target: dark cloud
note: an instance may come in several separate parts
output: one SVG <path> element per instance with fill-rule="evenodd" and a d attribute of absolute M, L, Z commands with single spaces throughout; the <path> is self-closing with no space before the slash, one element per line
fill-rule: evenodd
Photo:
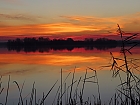
<path fill-rule="evenodd" d="M 0 14 L 0 18 L 6 19 L 19 20 L 32 21 L 37 21 L 37 20 L 39 17 L 32 16 L 30 15 L 16 14 Z"/>

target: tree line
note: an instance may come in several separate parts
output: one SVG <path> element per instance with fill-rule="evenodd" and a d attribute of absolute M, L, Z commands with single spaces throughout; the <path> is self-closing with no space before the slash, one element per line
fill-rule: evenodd
<path fill-rule="evenodd" d="M 22 51 L 22 50 L 26 52 L 37 51 L 42 52 L 52 50 L 62 50 L 66 49 L 70 51 L 74 49 L 75 48 L 85 48 L 87 50 L 92 50 L 94 48 L 101 50 L 105 50 L 109 48 L 113 48 L 117 46 L 117 41 L 115 40 L 104 38 L 99 38 L 95 40 L 92 38 L 85 38 L 85 40 L 73 40 L 72 38 L 62 39 L 53 39 L 40 37 L 38 38 L 34 38 L 36 37 L 30 38 L 26 37 L 23 39 L 17 38 L 14 40 L 8 40 L 7 45 L 8 50 L 16 50 L 17 52 Z"/>

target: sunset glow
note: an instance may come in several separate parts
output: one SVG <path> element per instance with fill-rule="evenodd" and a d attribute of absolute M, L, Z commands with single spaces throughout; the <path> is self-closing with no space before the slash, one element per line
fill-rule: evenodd
<path fill-rule="evenodd" d="M 60 35 L 64 34 L 66 35 L 69 33 L 77 33 L 79 32 L 82 36 L 82 32 L 86 32 L 84 34 L 91 32 L 91 34 L 101 34 L 108 33 L 109 35 L 109 32 L 113 34 L 115 34 L 117 27 L 117 23 L 120 23 L 121 27 L 125 30 L 127 30 L 129 25 L 134 26 L 135 26 L 135 28 L 133 27 L 130 29 L 128 30 L 131 32 L 139 32 L 139 28 L 140 24 L 138 22 L 136 26 L 135 25 L 135 20 L 140 21 L 140 13 L 139 15 L 137 14 L 138 16 L 133 19 L 134 18 L 125 17 L 107 18 L 88 17 L 80 17 L 76 16 L 70 17 L 64 17 L 67 19 L 73 21 L 70 23 L 71 22 L 59 23 L 41 24 L 29 25 L 11 26 L 5 26 L 0 28 L 0 36 L 5 36 L 5 35 L 9 36 L 14 35 L 49 35 L 51 34 L 56 35 L 60 34 Z"/>
<path fill-rule="evenodd" d="M 140 22 L 139 24 L 140 18 L 140 10 L 139 6 L 136 5 L 140 3 L 138 0 L 134 2 L 130 1 L 115 1 L 115 5 L 113 7 L 114 2 L 110 0 L 104 1 L 104 5 L 102 5 L 103 1 L 102 2 L 98 1 L 83 1 L 85 0 L 80 1 L 76 1 L 72 0 L 73 1 L 68 1 L 60 0 L 58 4 L 58 2 L 54 0 L 50 1 L 44 1 L 40 2 L 37 0 L 34 1 L 34 4 L 32 4 L 31 0 L 27 1 L 19 0 L 1 0 L 0 3 L 0 20 L 1 18 L 0 25 L 0 37 L 7 39 L 13 37 L 18 36 L 25 37 L 46 36 L 56 37 L 56 36 L 61 38 L 64 37 L 82 37 L 89 35 L 97 35 L 102 37 L 106 35 L 112 35 L 112 38 L 115 34 L 116 36 L 117 24 L 119 24 L 123 30 L 127 33 L 140 33 Z M 87 8 L 84 8 L 85 4 L 89 4 Z M 76 4 L 80 4 L 79 8 Z M 112 9 L 112 12 L 107 10 Z M 125 5 L 122 6 L 123 2 Z M 38 6 L 38 9 L 35 7 Z M 70 7 L 73 6 L 73 8 Z"/>
<path fill-rule="evenodd" d="M 133 105 L 140 102 L 139 86 L 140 78 L 140 0 L 0 0 L 0 104 L 4 105 L 19 104 L 28 104 L 45 105 L 43 104 L 52 105 L 70 105 L 74 104 L 85 105 L 102 105 L 100 104 L 109 105 L 129 104 Z"/>

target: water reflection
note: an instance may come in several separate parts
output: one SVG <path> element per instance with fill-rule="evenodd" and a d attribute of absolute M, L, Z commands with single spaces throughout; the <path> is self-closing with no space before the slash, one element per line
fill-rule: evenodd
<path fill-rule="evenodd" d="M 66 66 L 70 66 L 79 68 L 79 72 L 81 70 L 85 70 L 86 67 L 89 67 L 98 68 L 103 65 L 107 65 L 109 63 L 110 59 L 110 52 L 112 52 L 115 57 L 121 57 L 121 54 L 118 52 L 120 48 L 118 47 L 116 48 L 104 51 L 96 50 L 97 49 L 92 50 L 88 50 L 88 51 L 83 48 L 75 48 L 74 50 L 70 51 L 65 50 L 61 51 L 55 51 L 51 50 L 50 52 L 44 53 L 34 52 L 26 53 L 23 51 L 19 53 L 16 53 L 16 51 L 9 51 L 5 49 L 1 49 L 0 58 L 0 66 L 1 72 L 0 70 L 1 75 L 9 74 L 12 72 L 19 73 L 22 71 L 22 72 L 26 72 L 27 70 L 25 69 L 32 65 L 37 66 L 33 68 L 38 68 L 45 65 L 46 66 L 51 66 L 55 67 L 59 69 L 64 67 Z M 132 58 L 139 58 L 139 47 L 137 47 L 132 51 L 133 55 L 128 55 Z M 6 72 L 9 68 L 9 71 L 11 68 L 11 71 L 8 72 L 10 73 L 6 73 Z M 29 71 L 33 71 L 31 70 L 29 69 Z"/>
<path fill-rule="evenodd" d="M 5 48 L 0 49 L 0 73 L 3 77 L 2 79 L 3 85 L 5 88 L 4 92 L 0 96 L 0 100 L 4 100 L 5 98 L 7 84 L 8 78 L 7 80 L 8 75 L 11 75 L 10 89 L 9 104 L 10 105 L 10 102 L 15 102 L 16 104 L 18 97 L 18 93 L 17 88 L 12 82 L 16 80 L 20 85 L 20 87 L 25 80 L 25 85 L 23 91 L 23 96 L 25 97 L 31 92 L 33 81 L 34 83 L 35 80 L 36 84 L 35 86 L 38 92 L 38 97 L 42 97 L 42 93 L 48 91 L 55 81 L 58 79 L 60 80 L 60 71 L 62 68 L 63 72 L 63 80 L 67 75 L 67 74 L 71 72 L 71 74 L 76 66 L 76 69 L 75 80 L 79 80 L 80 76 L 84 77 L 86 69 L 88 69 L 88 67 L 93 68 L 97 70 L 100 86 L 100 90 L 102 94 L 102 100 L 106 101 L 111 98 L 113 94 L 114 96 L 116 86 L 120 83 L 120 82 L 118 78 L 114 79 L 112 77 L 112 73 L 109 68 L 101 68 L 101 66 L 106 65 L 108 65 L 110 61 L 110 54 L 108 53 L 112 52 L 115 57 L 119 57 L 123 56 L 119 53 L 119 47 L 116 47 L 116 48 L 103 51 L 104 50 L 97 50 L 96 48 L 93 50 L 85 50 L 85 48 L 76 48 L 70 51 L 66 50 L 67 49 L 60 51 L 62 50 L 53 51 L 55 50 L 49 50 L 49 52 L 40 53 L 39 51 L 26 53 L 23 50 L 17 53 L 14 49 L 14 51 L 9 51 Z M 93 94 L 97 95 L 97 86 L 93 84 L 87 83 L 85 89 L 86 87 L 84 94 L 85 94 L 85 98 L 90 95 L 90 96 Z M 135 47 L 132 51 L 133 54 L 128 56 L 131 58 L 140 58 L 139 53 L 140 55 L 140 51 L 139 47 Z M 56 93 L 58 87 L 60 83 L 59 82 L 50 96 L 47 101 L 52 102 Z M 72 74 L 67 81 L 68 84 L 72 83 L 71 82 Z M 88 75 L 89 77 L 93 74 L 92 73 L 89 69 L 88 71 Z M 106 94 L 110 94 L 107 97 Z M 109 93 L 107 92 L 110 91 Z"/>
<path fill-rule="evenodd" d="M 89 45 L 83 46 L 74 46 L 76 45 L 72 46 L 74 45 L 67 46 L 63 45 L 64 46 L 60 45 L 62 46 L 56 45 L 58 46 L 52 46 L 42 47 L 38 46 L 40 47 L 36 46 L 23 46 L 25 47 L 17 46 L 10 46 L 6 47 L 8 48 L 8 51 L 12 51 L 21 52 L 23 51 L 27 53 L 30 52 L 41 52 L 39 53 L 49 52 L 53 50 L 54 51 L 61 51 L 65 50 L 70 51 L 74 50 L 76 48 L 84 48 L 86 50 L 94 50 L 94 48 L 98 50 L 106 50 L 114 48 L 116 48 L 116 46 L 110 46 L 106 45 L 102 46 L 103 45 L 99 46 L 101 45 L 97 46 L 91 46 L 93 45 L 87 46 Z"/>

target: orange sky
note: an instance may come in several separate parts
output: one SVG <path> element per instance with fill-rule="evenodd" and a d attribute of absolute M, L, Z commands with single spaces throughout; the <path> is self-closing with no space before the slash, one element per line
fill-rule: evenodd
<path fill-rule="evenodd" d="M 135 13 L 137 14 L 134 14 L 126 16 L 115 17 L 105 18 L 94 17 L 82 16 L 60 16 L 66 21 L 64 22 L 55 23 L 41 24 L 23 25 L 9 25 L 1 26 L 0 29 L 0 36 L 5 37 L 18 36 L 16 35 L 21 36 L 26 37 L 24 36 L 30 37 L 41 36 L 39 35 L 44 36 L 50 37 L 48 36 L 54 37 L 58 36 L 63 37 L 70 37 L 75 38 L 73 37 L 88 35 L 86 36 L 90 37 L 90 35 L 102 35 L 103 38 L 103 35 L 117 35 L 116 31 L 117 29 L 117 23 L 120 23 L 121 28 L 127 33 L 139 33 L 140 31 L 140 22 L 139 24 L 140 18 L 140 13 Z"/>
<path fill-rule="evenodd" d="M 69 1 L 62 0 L 56 1 L 58 0 L 45 0 L 40 2 L 39 0 L 34 0 L 34 2 L 31 0 L 1 0 L 0 3 L 0 40 L 5 40 L 12 37 L 28 37 L 45 36 L 54 38 L 57 37 L 63 38 L 68 37 L 77 38 L 94 37 L 94 35 L 101 37 L 108 35 L 116 36 L 117 24 L 119 24 L 123 30 L 127 33 L 140 33 L 140 6 L 137 4 L 140 4 L 140 0 L 137 0 L 134 2 L 131 0 L 124 1 L 120 0 L 115 1 L 109 0 L 103 1 L 105 0 L 98 1 L 92 0 L 94 1 L 76 0 L 78 1 L 73 0 Z"/>

